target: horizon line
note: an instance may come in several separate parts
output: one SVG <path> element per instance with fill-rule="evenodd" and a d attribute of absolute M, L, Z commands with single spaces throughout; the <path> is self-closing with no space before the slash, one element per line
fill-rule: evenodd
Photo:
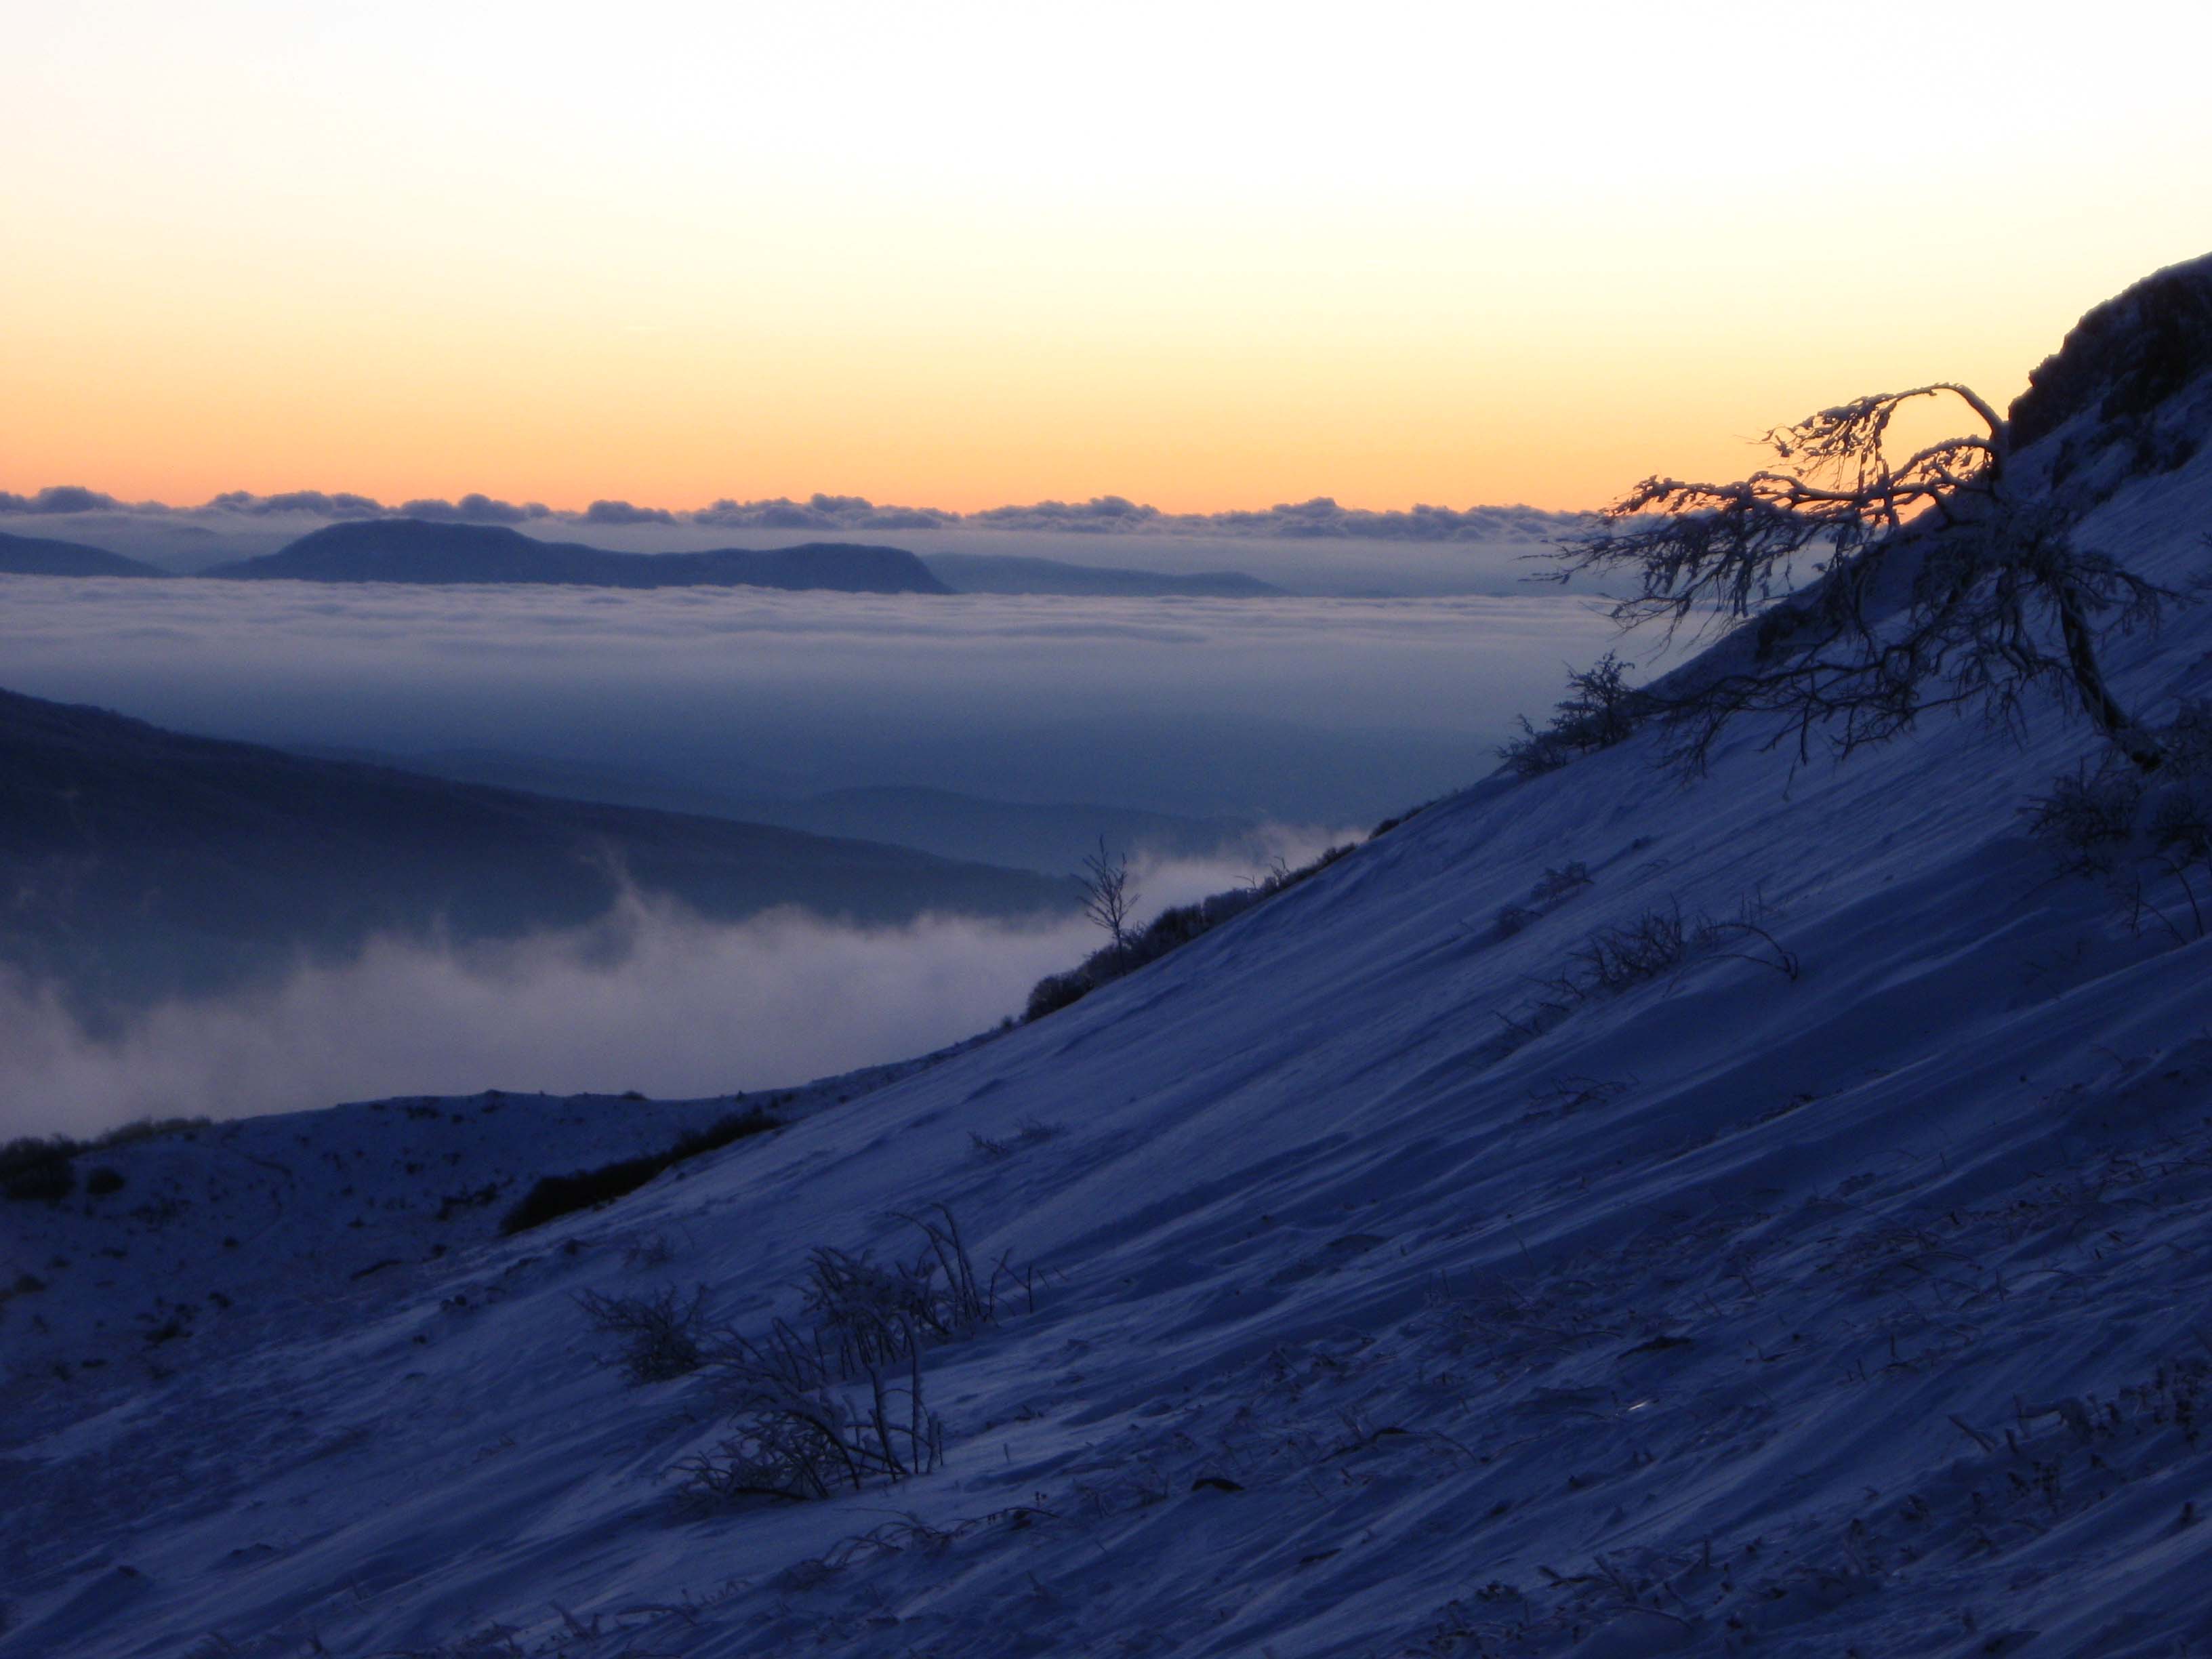
<path fill-rule="evenodd" d="M 1409 507 L 1346 507 L 1328 495 L 1261 507 L 1178 514 L 1113 494 L 1074 502 L 1054 499 L 969 511 L 875 502 L 866 496 L 817 492 L 800 501 L 786 495 L 740 501 L 727 496 L 693 509 L 643 506 L 613 498 L 595 499 L 582 509 L 507 501 L 478 492 L 388 503 L 366 495 L 345 491 L 220 492 L 200 504 L 178 506 L 156 501 L 129 501 L 85 485 L 48 485 L 26 495 L 0 489 L 0 518 L 55 518 L 106 514 L 155 519 L 219 514 L 248 518 L 302 517 L 337 521 L 408 518 L 505 527 L 545 522 L 609 529 L 645 528 L 914 532 L 957 529 L 1101 534 L 1208 534 L 1243 538 L 1364 536 L 1417 540 L 1485 539 L 1516 531 L 1536 532 L 1589 516 L 1589 511 L 1548 510 L 1517 502 L 1457 507 L 1419 502 Z"/>

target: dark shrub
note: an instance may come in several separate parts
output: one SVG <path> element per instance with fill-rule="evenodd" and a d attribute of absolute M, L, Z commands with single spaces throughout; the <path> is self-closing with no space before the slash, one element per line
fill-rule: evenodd
<path fill-rule="evenodd" d="M 1649 696 L 1627 684 L 1626 676 L 1633 667 L 1609 651 L 1591 669 L 1569 673 L 1569 696 L 1557 705 L 1550 724 L 1539 729 L 1524 716 L 1519 719 L 1522 735 L 1509 741 L 1497 751 L 1514 775 L 1527 780 L 1556 769 L 1578 756 L 1613 746 L 1632 735 L 1654 707 Z"/>
<path fill-rule="evenodd" d="M 1254 884 L 1210 896 L 1195 904 L 1170 908 L 1141 931 L 1094 954 L 1075 969 L 1040 981 L 1032 989 L 1024 1018 L 1031 1021 L 1071 1004 L 1097 988 L 1121 977 L 1185 945 L 1259 903 L 1307 879 L 1354 850 L 1352 843 L 1330 848 L 1306 865 L 1292 870 L 1279 864 L 1273 872 Z"/>
<path fill-rule="evenodd" d="M 2133 769 L 2084 765 L 2075 773 L 2056 778 L 2050 795 L 2033 799 L 2023 810 L 2030 833 L 2051 848 L 2063 871 L 2075 874 L 2111 873 L 2134 836 L 2146 787 Z"/>
<path fill-rule="evenodd" d="M 617 1198 L 640 1188 L 671 1166 L 675 1160 L 666 1152 L 615 1161 L 590 1170 L 542 1177 L 507 1214 L 501 1223 L 501 1232 L 510 1235 L 541 1224 L 568 1213 Z"/>
<path fill-rule="evenodd" d="M 1494 919 L 1494 933 L 1500 939 L 1510 938 L 1523 931 L 1534 922 L 1540 919 L 1540 913 L 1522 906 L 1509 905 L 1500 908 Z"/>
<path fill-rule="evenodd" d="M 76 1173 L 71 1161 L 78 1154 L 125 1146 L 142 1140 L 191 1131 L 207 1125 L 209 1119 L 202 1118 L 144 1119 L 109 1130 L 87 1141 L 63 1135 L 21 1137 L 0 1145 L 0 1194 L 15 1200 L 58 1202 L 76 1189 Z M 116 1190 L 123 1184 L 120 1174 L 111 1170 L 98 1170 L 87 1188 L 95 1195 Z M 106 1176 L 112 1176 L 112 1184 L 100 1184 Z"/>
<path fill-rule="evenodd" d="M 667 1151 L 615 1161 L 590 1170 L 542 1177 L 507 1213 L 501 1222 L 501 1232 L 509 1235 L 542 1224 L 569 1212 L 616 1199 L 638 1188 L 676 1164 L 781 1126 L 778 1121 L 757 1108 L 724 1116 L 705 1128 L 683 1133 Z"/>
<path fill-rule="evenodd" d="M 442 1196 L 434 1218 L 440 1222 L 450 1220 L 453 1216 L 466 1209 L 490 1204 L 498 1195 L 498 1182 L 487 1182 L 482 1188 Z"/>
<path fill-rule="evenodd" d="M 41 1157 L 9 1160 L 4 1176 L 0 1176 L 0 1189 L 9 1200 L 58 1203 L 70 1196 L 76 1186 L 76 1172 L 67 1151 L 56 1149 Z M 23 1144 L 19 1142 L 7 1150 L 12 1152 Z"/>
<path fill-rule="evenodd" d="M 728 1114 L 703 1128 L 682 1133 L 672 1147 L 671 1162 L 680 1161 L 716 1150 L 737 1141 L 780 1127 L 780 1122 L 757 1107 L 742 1112 Z"/>
<path fill-rule="evenodd" d="M 2212 932 L 2208 878 L 2212 878 L 2212 705 L 2189 701 L 2172 723 L 2142 734 L 2160 752 L 2161 765 L 2148 773 L 2131 759 L 2110 750 L 2054 781 L 2051 794 L 2032 800 L 2023 810 L 2031 833 L 2047 845 L 2065 873 L 2102 877 L 2130 910 L 2130 925 L 2139 933 L 2147 921 L 2154 921 L 2182 943 Z"/>
<path fill-rule="evenodd" d="M 1580 888 L 1594 884 L 1584 861 L 1574 860 L 1561 868 L 1547 868 L 1543 876 L 1532 888 L 1531 898 L 1539 902 L 1547 902 L 1561 898 Z"/>
<path fill-rule="evenodd" d="M 670 1286 L 650 1297 L 605 1295 L 586 1291 L 576 1298 L 595 1333 L 611 1340 L 615 1359 L 632 1382 L 640 1384 L 674 1379 L 698 1369 L 703 1359 L 706 1291 L 698 1287 L 687 1303 Z"/>
<path fill-rule="evenodd" d="M 1030 993 L 1024 1012 L 1024 1019 L 1033 1021 L 1077 1001 L 1092 988 L 1079 969 L 1069 973 L 1050 975 L 1038 981 Z"/>
<path fill-rule="evenodd" d="M 103 1165 L 93 1170 L 86 1178 L 85 1188 L 88 1195 L 94 1197 L 104 1196 L 121 1189 L 125 1183 L 125 1178 L 120 1172 L 111 1166 Z"/>

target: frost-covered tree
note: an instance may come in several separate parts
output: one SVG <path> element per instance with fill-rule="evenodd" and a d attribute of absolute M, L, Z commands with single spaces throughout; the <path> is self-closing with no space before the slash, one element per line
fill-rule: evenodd
<path fill-rule="evenodd" d="M 1132 910 L 1139 896 L 1131 886 L 1127 857 L 1110 854 L 1103 836 L 1096 853 L 1085 856 L 1078 879 L 1080 884 L 1084 915 L 1109 933 L 1112 947 L 1118 951 L 1127 944 Z"/>
<path fill-rule="evenodd" d="M 1778 463 L 1729 484 L 1648 477 L 1605 513 L 1598 526 L 1562 549 L 1563 572 L 1630 577 L 1637 589 L 1613 610 L 1625 627 L 1657 621 L 1668 631 L 1757 619 L 1748 640 L 1679 677 L 1646 705 L 1674 724 L 1678 757 L 1698 769 L 1725 725 L 1741 714 L 1781 713 L 1803 752 L 1818 730 L 1843 752 L 1899 734 L 1929 709 L 1972 704 L 2008 724 L 2032 688 L 2051 689 L 2080 710 L 2137 768 L 2155 769 L 2160 745 L 2112 694 L 2100 661 L 2099 643 L 2111 630 L 2154 623 L 2170 594 L 2100 552 L 2077 546 L 2066 513 L 2010 489 L 2008 424 L 1985 400 L 1961 384 L 1939 383 L 1859 398 L 1764 434 Z M 1979 428 L 1891 461 L 1884 442 L 1900 409 L 1919 398 L 1955 399 Z"/>
<path fill-rule="evenodd" d="M 1551 722 L 1540 729 L 1524 715 L 1519 719 L 1520 734 L 1499 747 L 1498 753 L 1515 774 L 1527 779 L 1559 768 L 1580 755 L 1617 744 L 1632 735 L 1648 709 L 1647 699 L 1626 678 L 1635 666 L 1608 650 L 1593 667 L 1568 673 L 1568 696 L 1557 704 Z"/>

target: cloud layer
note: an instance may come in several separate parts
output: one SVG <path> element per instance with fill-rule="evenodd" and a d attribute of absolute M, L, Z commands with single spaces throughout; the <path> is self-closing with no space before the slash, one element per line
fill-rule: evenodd
<path fill-rule="evenodd" d="M 148 1115 L 240 1116 L 397 1095 L 477 1091 L 617 1092 L 633 1088 L 668 1098 L 785 1085 L 928 1052 L 1019 1014 L 1036 979 L 1075 965 L 1101 942 L 1097 930 L 1076 918 L 1030 925 L 937 916 L 900 927 L 848 928 L 788 910 L 725 926 L 632 893 L 598 924 L 506 944 L 463 947 L 380 938 L 347 964 L 303 966 L 276 986 L 221 999 L 162 1004 L 108 1038 L 92 1037 L 52 996 L 15 977 L 0 976 L 0 1140 L 20 1133 L 88 1133 Z M 1226 887 L 1254 872 L 1229 861 L 1141 862 L 1133 871 L 1142 915 Z M 1272 842 L 1293 863 L 1310 855 L 1326 836 L 1275 830 Z"/>
<path fill-rule="evenodd" d="M 941 530 L 959 527 L 1012 532 L 1254 538 L 1352 538 L 1425 542 L 1540 539 L 1580 521 L 1579 517 L 1515 505 L 1454 508 L 1419 504 L 1408 510 L 1351 509 L 1326 496 L 1260 509 L 1174 514 L 1113 495 L 1079 502 L 1048 501 L 962 513 L 943 508 L 878 505 L 864 497 L 817 493 L 801 501 L 785 497 L 741 501 L 725 498 L 697 509 L 678 510 L 602 498 L 580 512 L 552 509 L 536 502 L 516 504 L 472 493 L 455 501 L 422 497 L 389 506 L 362 495 L 302 489 L 262 495 L 242 490 L 221 493 L 198 507 L 172 507 L 157 502 L 130 503 L 82 486 L 54 486 L 26 495 L 0 490 L 0 514 L 58 515 L 103 512 L 151 516 L 218 513 L 253 518 L 303 514 L 331 520 L 395 515 L 512 526 L 538 520 L 603 526 L 691 526 L 732 530 L 804 531 L 841 533 Z"/>
<path fill-rule="evenodd" d="M 383 939 L 344 967 L 305 966 L 276 988 L 222 1000 L 162 1004 L 110 1040 L 94 1039 L 49 995 L 17 980 L 0 981 L 0 1134 L 90 1131 L 149 1115 L 250 1115 L 404 1093 L 458 1093 L 494 1087 L 520 1092 L 642 1091 L 679 1098 L 787 1084 L 928 1051 L 1018 1013 L 1030 984 L 1091 949 L 1079 923 L 1034 929 L 945 918 L 890 930 L 841 929 L 788 912 L 727 927 L 633 898 L 599 926 L 503 945 L 462 950 Z"/>
<path fill-rule="evenodd" d="M 489 750 L 656 770 L 725 790 L 786 794 L 871 784 L 926 785 L 1012 800 L 1074 801 L 1309 820 L 1367 821 L 1482 774 L 1516 713 L 1549 708 L 1567 667 L 1593 660 L 1613 634 L 1586 601 L 1558 595 L 1422 599 L 1064 599 L 1018 596 L 875 596 L 730 589 L 605 590 L 186 581 L 131 584 L 12 576 L 0 607 L 0 654 L 11 690 L 94 704 L 185 730 L 289 744 L 336 744 L 398 751 Z"/>

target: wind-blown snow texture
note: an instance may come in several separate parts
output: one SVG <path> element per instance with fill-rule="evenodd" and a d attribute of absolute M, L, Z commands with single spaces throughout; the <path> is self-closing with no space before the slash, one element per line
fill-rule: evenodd
<path fill-rule="evenodd" d="M 1747 726 L 1694 787 L 1663 778 L 1643 739 L 1518 787 L 1492 782 L 1431 808 L 1301 887 L 1066 1012 L 855 1094 L 866 1079 L 793 1102 L 788 1127 L 690 1164 L 623 1201 L 501 1242 L 482 1206 L 434 1219 L 440 1195 L 605 1157 L 627 1114 L 652 1130 L 728 1107 L 466 1099 L 252 1121 L 114 1153 L 121 1191 L 7 1210 L 9 1261 L 46 1283 L 8 1303 L 0 1567 L 12 1607 L 0 1655 L 614 1654 L 2160 1654 L 2212 1645 L 2212 944 L 2129 928 L 2097 883 L 2056 878 L 2018 811 L 2092 741 L 2052 712 L 2021 741 L 1948 718 L 1845 765 L 1796 769 Z M 665 1471 L 717 1437 L 700 1378 L 633 1387 L 596 1360 L 574 1295 L 704 1284 L 717 1319 L 757 1331 L 813 1246 L 896 1249 L 894 1209 L 948 1203 L 982 1258 L 1043 1264 L 1036 1308 L 927 1358 L 950 1460 L 937 1474 L 827 1503 L 686 1515 Z M 1802 972 L 1711 954 L 1518 1041 L 1507 1026 L 1590 931 L 1659 907 L 1731 917 L 1749 904 Z M 2083 536 L 2177 584 L 2204 568 L 2212 451 L 2112 489 Z M 2118 647 L 2115 680 L 2154 715 L 2212 690 L 2212 611 Z M 1571 860 L 1589 884 L 1531 897 Z"/>

